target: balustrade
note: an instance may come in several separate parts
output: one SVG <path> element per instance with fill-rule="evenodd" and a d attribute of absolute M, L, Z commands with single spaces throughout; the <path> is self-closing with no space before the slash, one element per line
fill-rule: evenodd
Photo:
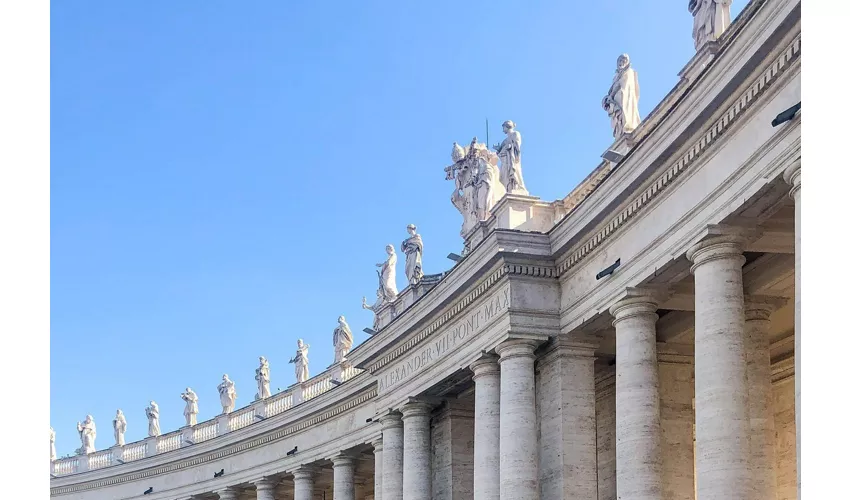
<path fill-rule="evenodd" d="M 67 458 L 58 460 L 53 463 L 53 474 L 57 476 L 71 474 L 76 473 L 78 469 L 79 459 L 78 457 Z"/>
<path fill-rule="evenodd" d="M 197 443 L 203 442 L 216 437 L 217 433 L 217 422 L 214 420 L 210 420 L 196 425 L 194 429 L 194 442 Z"/>
<path fill-rule="evenodd" d="M 88 469 L 93 470 L 103 468 L 112 465 L 112 454 L 111 450 L 102 450 L 104 451 L 99 451 L 88 456 Z"/>
<path fill-rule="evenodd" d="M 249 406 L 229 415 L 229 423 L 228 428 L 231 432 L 245 427 L 253 423 L 255 412 L 253 406 Z"/>
<path fill-rule="evenodd" d="M 293 401 L 293 394 L 290 392 L 282 392 L 270 397 L 266 401 L 266 416 L 267 418 L 283 412 L 292 407 Z"/>
<path fill-rule="evenodd" d="M 179 448 L 182 446 L 183 436 L 181 431 L 176 431 L 159 437 L 156 448 L 158 453 L 162 453 L 174 450 Z"/>
<path fill-rule="evenodd" d="M 332 377 L 330 372 L 325 372 L 312 379 L 308 379 L 302 386 L 302 401 L 306 401 L 315 397 L 327 391 L 332 387 L 331 381 Z"/>
<path fill-rule="evenodd" d="M 146 456 L 146 444 L 143 440 L 139 442 L 131 443 L 125 445 L 123 452 L 123 456 L 122 461 L 127 462 L 141 459 Z"/>

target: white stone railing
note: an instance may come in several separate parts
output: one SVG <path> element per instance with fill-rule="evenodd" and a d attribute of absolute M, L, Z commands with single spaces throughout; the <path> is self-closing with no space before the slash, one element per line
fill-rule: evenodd
<path fill-rule="evenodd" d="M 213 439 L 219 436 L 247 427 L 256 422 L 282 413 L 303 402 L 312 399 L 353 378 L 364 370 L 355 369 L 351 364 L 337 364 L 300 384 L 294 385 L 282 392 L 260 401 L 254 401 L 250 405 L 226 415 L 219 415 L 213 419 L 199 423 L 192 427 L 185 427 L 177 431 L 100 451 L 84 456 L 75 456 L 61 459 L 51 462 L 51 475 L 58 476 L 79 473 L 137 460 Z"/>

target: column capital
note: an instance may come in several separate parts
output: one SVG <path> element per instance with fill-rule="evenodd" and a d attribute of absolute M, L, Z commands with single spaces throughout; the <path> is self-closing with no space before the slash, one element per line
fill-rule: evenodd
<path fill-rule="evenodd" d="M 531 339 L 512 339 L 503 342 L 495 347 L 495 351 L 499 356 L 499 362 L 500 364 L 507 359 L 518 357 L 525 357 L 533 359 L 535 358 L 535 350 L 539 342 Z"/>
<path fill-rule="evenodd" d="M 723 259 L 731 259 L 739 266 L 743 266 L 745 259 L 743 255 L 743 248 L 745 240 L 741 235 L 730 234 L 711 237 L 697 243 L 687 250 L 686 256 L 693 264 L 689 270 L 693 273 L 700 266 L 708 262 Z"/>
<path fill-rule="evenodd" d="M 491 375 L 496 377 L 499 373 L 498 357 L 491 354 L 485 354 L 471 363 L 469 367 L 474 372 L 473 381 L 481 377 Z"/>
<path fill-rule="evenodd" d="M 372 441 L 371 443 L 373 446 L 375 452 L 379 452 L 383 451 L 383 439 L 382 437 L 378 437 L 378 438 Z"/>
<path fill-rule="evenodd" d="M 266 477 L 263 477 L 249 482 L 254 485 L 257 491 L 273 491 L 277 485 L 276 481 L 270 478 Z"/>
<path fill-rule="evenodd" d="M 351 466 L 352 468 L 355 464 L 355 458 L 349 454 L 342 452 L 330 458 L 330 459 L 333 464 L 334 468 L 341 467 L 346 467 Z"/>
<path fill-rule="evenodd" d="M 756 321 L 758 320 L 765 321 L 769 320 L 772 313 L 785 304 L 788 300 L 781 297 L 759 296 L 745 296 L 744 301 L 745 320 L 750 321 Z"/>
<path fill-rule="evenodd" d="M 402 413 L 402 420 L 405 420 L 411 417 L 422 416 L 429 416 L 434 405 L 430 403 L 423 401 L 412 400 L 402 405 L 400 409 Z"/>
<path fill-rule="evenodd" d="M 313 479 L 317 473 L 317 469 L 314 465 L 305 464 L 297 467 L 291 471 L 295 480 L 304 479 Z"/>
<path fill-rule="evenodd" d="M 379 421 L 383 430 L 395 428 L 404 428 L 401 420 L 401 414 L 398 412 L 390 412 L 380 417 Z"/>
<path fill-rule="evenodd" d="M 801 158 L 797 158 L 792 164 L 787 167 L 783 173 L 783 180 L 792 187 L 791 188 L 789 195 L 794 200 L 796 193 L 800 191 L 801 187 Z"/>
<path fill-rule="evenodd" d="M 626 294 L 626 297 L 618 301 L 609 308 L 609 312 L 614 318 L 613 325 L 616 326 L 616 324 L 625 319 L 640 316 L 650 316 L 657 320 L 657 312 L 659 300 L 658 293 L 653 290 L 629 289 Z"/>
<path fill-rule="evenodd" d="M 238 496 L 239 491 L 233 487 L 226 487 L 213 492 L 219 496 L 219 500 L 236 500 Z"/>

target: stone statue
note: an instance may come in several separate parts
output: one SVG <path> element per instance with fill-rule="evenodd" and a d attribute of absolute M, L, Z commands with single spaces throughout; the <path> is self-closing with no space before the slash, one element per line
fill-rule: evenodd
<path fill-rule="evenodd" d="M 181 394 L 181 398 L 185 401 L 184 414 L 186 426 L 193 426 L 197 424 L 198 404 L 198 397 L 196 394 L 191 388 L 187 387 L 185 392 Z"/>
<path fill-rule="evenodd" d="M 269 364 L 265 357 L 261 356 L 259 357 L 260 365 L 255 371 L 255 379 L 257 382 L 258 391 L 255 396 L 255 400 L 265 399 L 271 396 L 270 387 L 270 371 Z"/>
<path fill-rule="evenodd" d="M 381 287 L 380 286 L 376 292 L 376 301 L 372 305 L 368 305 L 366 297 L 362 297 L 362 308 L 373 312 L 373 324 L 372 328 L 375 332 L 379 331 L 379 317 L 376 312 L 379 310 L 384 303 Z"/>
<path fill-rule="evenodd" d="M 150 401 L 150 406 L 145 409 L 145 411 L 148 421 L 148 437 L 158 437 L 161 433 L 160 429 L 159 416 L 159 409 L 157 403 L 154 401 Z"/>
<path fill-rule="evenodd" d="M 294 358 L 290 359 L 289 363 L 295 363 L 295 374 L 297 383 L 304 383 L 309 377 L 309 366 L 308 351 L 310 346 L 304 343 L 302 339 L 298 339 L 297 344 L 297 350 Z"/>
<path fill-rule="evenodd" d="M 237 395 L 234 382 L 230 380 L 227 374 L 223 374 L 222 381 L 217 387 L 222 408 L 222 414 L 229 414 L 235 407 Z"/>
<path fill-rule="evenodd" d="M 343 315 L 338 318 L 338 325 L 333 332 L 333 343 L 335 351 L 334 363 L 340 363 L 344 361 L 353 344 L 353 334 Z"/>
<path fill-rule="evenodd" d="M 699 50 L 705 43 L 718 40 L 731 23 L 731 16 L 730 12 L 732 0 L 689 0 L 688 10 L 694 16 L 694 22 L 692 36 L 694 41 L 695 49 Z"/>
<path fill-rule="evenodd" d="M 95 452 L 96 426 L 92 416 L 91 415 L 87 415 L 83 423 L 77 422 L 77 428 L 81 441 L 81 447 L 76 450 L 77 455 L 86 455 Z"/>
<path fill-rule="evenodd" d="M 630 64 L 630 60 L 628 54 L 622 54 L 617 61 L 617 69 L 611 86 L 607 94 L 603 99 L 602 105 L 610 117 L 614 137 L 618 138 L 625 133 L 631 133 L 641 122 L 638 109 L 638 104 L 640 92 L 637 74 Z"/>
<path fill-rule="evenodd" d="M 456 183 L 451 199 L 455 207 L 460 211 L 464 218 L 464 222 L 461 231 L 462 236 L 468 234 L 480 221 L 488 219 L 493 207 L 505 194 L 505 188 L 500 179 L 498 164 L 498 156 L 487 149 L 485 145 L 478 143 L 477 138 L 473 138 L 471 144 L 465 149 L 454 143 L 452 157 L 454 164 L 445 168 L 447 180 L 455 179 Z"/>
<path fill-rule="evenodd" d="M 398 294 L 396 283 L 396 267 L 397 257 L 393 245 L 387 245 L 385 249 L 388 256 L 385 262 L 376 264 L 380 269 L 379 273 L 379 287 L 383 290 L 383 299 L 391 303 L 395 300 Z"/>
<path fill-rule="evenodd" d="M 495 146 L 496 153 L 501 161 L 500 174 L 500 181 L 504 186 L 507 193 L 522 195 L 529 195 L 525 187 L 522 174 L 521 161 L 521 135 L 515 128 L 514 124 L 511 120 L 507 120 L 502 124 L 503 132 L 507 135 L 501 144 Z"/>
<path fill-rule="evenodd" d="M 118 409 L 113 423 L 115 442 L 115 446 L 124 446 L 125 442 L 124 433 L 125 435 L 127 424 L 126 419 L 122 411 Z"/>
<path fill-rule="evenodd" d="M 51 461 L 55 461 L 57 457 L 56 453 L 55 442 L 55 432 L 51 425 L 50 430 L 50 459 Z"/>
<path fill-rule="evenodd" d="M 417 234 L 415 224 L 408 224 L 407 230 L 410 237 L 404 240 L 401 245 L 401 249 L 405 254 L 406 258 L 405 267 L 405 273 L 410 285 L 417 285 L 423 277 L 422 262 L 423 244 L 421 235 Z"/>

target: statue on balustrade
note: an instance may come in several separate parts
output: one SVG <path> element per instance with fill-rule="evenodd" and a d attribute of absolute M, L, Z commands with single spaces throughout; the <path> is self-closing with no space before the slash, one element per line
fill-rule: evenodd
<path fill-rule="evenodd" d="M 125 438 L 124 435 L 126 431 L 127 422 L 122 410 L 118 409 L 113 423 L 115 442 L 115 446 L 124 446 L 125 442 Z"/>
<path fill-rule="evenodd" d="M 406 259 L 405 268 L 405 272 L 408 282 L 412 286 L 417 285 L 421 280 L 424 274 L 422 268 L 422 262 L 423 244 L 421 235 L 417 234 L 415 224 L 408 224 L 407 231 L 410 236 L 401 243 L 401 250 L 405 253 Z"/>
<path fill-rule="evenodd" d="M 638 109 L 638 104 L 640 92 L 637 73 L 630 65 L 630 59 L 627 54 L 623 54 L 618 57 L 616 70 L 613 82 L 607 94 L 603 99 L 602 106 L 609 116 L 615 139 L 619 139 L 624 134 L 633 132 L 641 122 Z"/>
<path fill-rule="evenodd" d="M 55 442 L 55 432 L 51 425 L 50 430 L 50 459 L 51 461 L 55 461 L 57 457 L 56 453 Z"/>
<path fill-rule="evenodd" d="M 333 343 L 335 351 L 334 363 L 340 363 L 344 361 L 353 344 L 353 334 L 343 315 L 338 318 L 338 326 L 334 329 L 333 336 Z"/>
<path fill-rule="evenodd" d="M 148 437 L 156 437 L 161 435 L 159 419 L 159 409 L 157 403 L 154 401 L 150 401 L 150 406 L 145 409 L 145 411 L 148 421 Z"/>
<path fill-rule="evenodd" d="M 378 273 L 379 277 L 379 285 L 383 292 L 384 299 L 389 302 L 393 302 L 396 298 L 398 294 L 396 283 L 396 267 L 397 257 L 393 245 L 387 245 L 385 249 L 388 256 L 384 262 L 375 265 L 381 269 Z"/>
<path fill-rule="evenodd" d="M 95 444 L 96 434 L 96 426 L 92 416 L 91 415 L 87 415 L 83 423 L 77 422 L 77 428 L 81 441 L 81 447 L 76 450 L 76 454 L 80 455 L 84 455 L 96 452 Z"/>
<path fill-rule="evenodd" d="M 705 43 L 718 40 L 731 23 L 731 8 L 732 0 L 689 0 L 688 11 L 693 15 L 694 21 L 692 35 L 696 50 L 699 50 Z"/>
<path fill-rule="evenodd" d="M 187 387 L 185 392 L 181 394 L 181 398 L 185 401 L 184 414 L 186 426 L 193 426 L 197 424 L 198 404 L 198 397 L 194 391 L 191 388 Z"/>
<path fill-rule="evenodd" d="M 297 383 L 304 383 L 309 377 L 309 368 L 308 366 L 309 362 L 308 355 L 309 345 L 304 343 L 302 339 L 298 339 L 297 344 L 297 350 L 294 358 L 290 359 L 289 363 L 295 363 L 295 374 Z"/>
<path fill-rule="evenodd" d="M 521 134 L 515 129 L 515 125 L 511 120 L 507 120 L 502 124 L 503 132 L 507 135 L 500 145 L 495 145 L 495 150 L 501 162 L 500 170 L 500 180 L 504 187 L 507 193 L 522 195 L 529 195 L 525 187 L 522 174 L 521 159 Z"/>
<path fill-rule="evenodd" d="M 500 179 L 497 154 L 487 149 L 485 145 L 477 142 L 477 138 L 473 138 L 469 146 L 465 149 L 454 142 L 452 154 L 453 164 L 444 169 L 447 180 L 455 180 L 455 189 L 451 197 L 452 203 L 464 217 L 461 235 L 466 235 L 481 221 L 488 219 L 494 206 L 507 193 Z M 506 152 L 513 149 L 509 148 Z"/>
<path fill-rule="evenodd" d="M 257 381 L 258 391 L 255 396 L 255 400 L 260 400 L 265 399 L 271 396 L 270 389 L 270 371 L 269 364 L 265 357 L 261 356 L 259 358 L 260 366 L 255 371 L 255 380 Z"/>
<path fill-rule="evenodd" d="M 237 395 L 234 382 L 230 380 L 227 374 L 223 374 L 222 381 L 217 387 L 222 408 L 222 414 L 229 414 L 235 407 Z"/>

